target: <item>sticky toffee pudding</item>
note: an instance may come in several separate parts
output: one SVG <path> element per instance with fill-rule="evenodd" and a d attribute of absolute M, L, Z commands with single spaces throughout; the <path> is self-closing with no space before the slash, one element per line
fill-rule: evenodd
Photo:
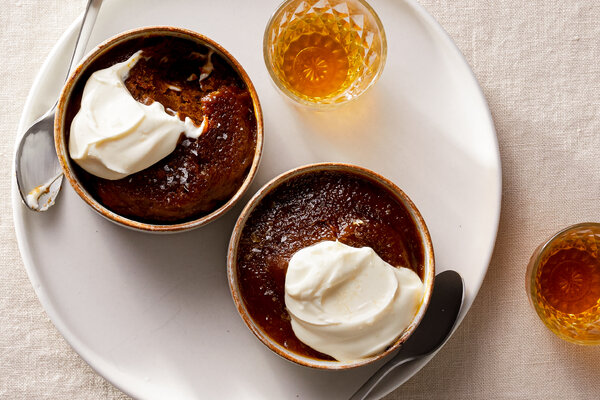
<path fill-rule="evenodd" d="M 374 180 L 347 171 L 317 170 L 297 175 L 285 181 L 266 194 L 251 212 L 240 233 L 236 258 L 237 281 L 240 296 L 250 317 L 272 340 L 287 349 L 302 356 L 320 360 L 334 360 L 329 356 L 318 352 L 301 342 L 294 333 L 284 298 L 286 273 L 290 259 L 299 250 L 323 241 L 337 241 L 353 247 L 370 247 L 385 261 L 395 267 L 406 267 L 417 273 L 421 280 L 425 280 L 425 250 L 421 234 L 409 211 L 390 190 Z"/>
<path fill-rule="evenodd" d="M 73 163 L 75 173 L 87 191 L 107 209 L 132 220 L 155 224 L 170 224 L 193 220 L 213 212 L 228 201 L 242 185 L 252 165 L 257 145 L 257 124 L 253 102 L 248 89 L 239 75 L 218 51 L 195 41 L 173 36 L 149 35 L 120 43 L 94 60 L 76 84 L 67 107 L 65 124 L 67 141 L 71 122 L 80 108 L 84 85 L 93 72 L 126 60 L 137 51 L 142 50 L 142 56 L 130 70 L 124 85 L 136 101 L 148 105 L 158 101 L 170 115 L 177 115 L 182 121 L 188 116 L 196 127 L 205 124 L 206 130 L 196 139 L 181 135 L 174 152 L 147 168 L 118 180 L 104 179 L 89 173 Z"/>

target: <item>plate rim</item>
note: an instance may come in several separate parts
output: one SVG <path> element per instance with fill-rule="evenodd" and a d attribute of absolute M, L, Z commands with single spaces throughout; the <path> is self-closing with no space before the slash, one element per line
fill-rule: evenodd
<path fill-rule="evenodd" d="M 135 382 L 128 384 L 126 374 L 115 372 L 101 360 L 95 359 L 96 352 L 81 342 L 59 316 L 43 287 L 39 282 L 39 277 L 29 251 L 25 224 L 19 216 L 24 212 L 34 212 L 24 209 L 19 195 L 16 190 L 14 150 L 18 144 L 18 140 L 23 134 L 27 117 L 26 111 L 31 109 L 35 99 L 33 95 L 60 49 L 73 37 L 83 18 L 83 12 L 70 24 L 55 43 L 40 67 L 31 85 L 19 120 L 13 153 L 11 173 L 11 185 L 13 222 L 19 251 L 28 277 L 45 313 L 69 346 L 89 365 L 92 370 L 127 395 L 136 398 L 141 398 L 136 392 Z M 416 0 L 400 0 L 411 8 L 442 41 L 443 45 L 450 48 L 473 84 L 477 102 L 483 106 L 482 112 L 485 112 L 485 124 L 493 138 L 495 164 L 497 168 L 496 180 L 498 196 L 495 203 L 494 228 L 486 251 L 485 264 L 481 269 L 481 279 L 471 288 L 473 293 L 472 300 L 467 308 L 463 308 L 452 331 L 446 340 L 450 339 L 461 324 L 479 294 L 491 262 L 498 234 L 502 205 L 502 161 L 500 155 L 499 142 L 491 111 L 480 84 L 465 56 L 442 25 Z M 416 365 L 405 378 L 397 382 L 389 389 L 376 393 L 382 397 L 397 389 L 416 374 L 444 347 L 445 343 L 434 353 L 410 364 Z"/>
<path fill-rule="evenodd" d="M 419 14 L 425 20 L 441 35 L 446 45 L 452 48 L 468 72 L 470 78 L 475 85 L 478 100 L 484 106 L 486 117 L 490 132 L 494 138 L 494 153 L 497 163 L 497 174 L 496 178 L 498 183 L 497 191 L 498 195 L 496 202 L 497 206 L 496 209 L 494 234 L 488 249 L 487 261 L 482 278 L 475 292 L 471 303 L 465 313 L 461 312 L 456 324 L 449 337 L 451 337 L 466 315 L 472 306 L 479 293 L 488 271 L 498 234 L 502 205 L 502 187 L 503 183 L 502 168 L 502 160 L 500 156 L 500 151 L 498 138 L 492 114 L 488 103 L 481 86 L 474 72 L 463 53 L 440 23 L 416 0 L 402 0 L 406 3 L 409 3 Z"/>

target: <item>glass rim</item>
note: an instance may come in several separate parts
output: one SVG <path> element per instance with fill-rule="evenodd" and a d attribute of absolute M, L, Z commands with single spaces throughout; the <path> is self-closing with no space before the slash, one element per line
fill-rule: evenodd
<path fill-rule="evenodd" d="M 543 242 L 534 250 L 534 254 L 536 255 L 535 260 L 532 260 L 533 263 L 532 274 L 533 277 L 533 271 L 537 270 L 540 262 L 541 257 L 546 249 L 556 240 L 562 235 L 566 233 L 571 230 L 577 229 L 586 226 L 593 226 L 600 229 L 600 222 L 581 222 L 566 227 L 551 235 L 548 239 Z"/>
<path fill-rule="evenodd" d="M 309 108 L 316 109 L 331 109 L 352 102 L 368 91 L 379 79 L 383 72 L 387 57 L 387 39 L 382 21 L 371 5 L 364 0 L 350 0 L 360 3 L 368 12 L 373 18 L 380 33 L 381 48 L 382 48 L 380 56 L 381 61 L 379 66 L 371 81 L 359 95 L 339 102 L 329 103 L 311 102 L 297 95 L 288 89 L 274 71 L 272 65 L 272 60 L 270 52 L 268 49 L 268 40 L 270 31 L 277 16 L 279 16 L 285 7 L 289 4 L 299 0 L 283 0 L 277 7 L 270 17 L 265 28 L 263 35 L 263 58 L 268 72 L 271 78 L 271 80 L 282 93 L 295 102 Z"/>
<path fill-rule="evenodd" d="M 539 264 L 540 258 L 545 249 L 561 236 L 569 231 L 583 227 L 588 226 L 592 226 L 600 229 L 600 223 L 596 222 L 584 222 L 580 223 L 577 223 L 566 227 L 553 234 L 552 236 L 541 244 L 539 248 L 539 251 L 535 260 L 536 267 Z"/>
<path fill-rule="evenodd" d="M 537 272 L 539 268 L 541 259 L 545 252 L 557 239 L 561 239 L 565 234 L 578 229 L 593 228 L 600 231 L 600 222 L 581 222 L 566 227 L 555 233 L 537 247 L 533 253 L 527 268 L 526 285 L 526 292 L 530 304 L 541 321 L 552 333 L 561 339 L 571 343 L 582 345 L 599 345 L 600 341 L 596 340 L 592 341 L 582 340 L 569 336 L 559 331 L 545 316 L 543 309 L 538 306 L 537 301 L 543 296 L 539 293 L 535 292 L 535 283 Z"/>

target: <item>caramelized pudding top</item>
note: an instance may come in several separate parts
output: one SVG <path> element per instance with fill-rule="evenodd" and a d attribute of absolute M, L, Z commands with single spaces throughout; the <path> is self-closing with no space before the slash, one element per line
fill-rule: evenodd
<path fill-rule="evenodd" d="M 290 179 L 274 189 L 264 197 L 250 215 L 241 233 L 237 253 L 237 269 L 240 294 L 250 315 L 259 327 L 276 342 L 298 354 L 318 359 L 333 360 L 328 356 L 318 352 L 305 345 L 294 335 L 284 298 L 284 285 L 289 260 L 299 250 L 325 240 L 337 241 L 353 247 L 370 247 L 385 261 L 395 267 L 406 267 L 416 272 L 423 281 L 425 256 L 418 229 L 408 211 L 387 188 L 367 178 L 346 172 L 330 171 L 306 172 Z"/>
<path fill-rule="evenodd" d="M 116 46 L 95 60 L 78 82 L 68 106 L 66 126 L 70 127 L 72 119 L 79 109 L 84 85 L 91 73 L 127 59 L 141 49 L 143 57 L 131 69 L 125 84 L 128 90 L 137 101 L 146 104 L 159 101 L 169 113 L 177 114 L 182 121 L 188 116 L 197 127 L 206 121 L 207 129 L 197 140 L 182 135 L 174 151 L 169 155 L 146 169 L 118 180 L 108 180 L 92 175 L 75 165 L 74 170 L 86 190 L 105 207 L 123 216 L 142 222 L 163 224 L 189 221 L 211 213 L 229 200 L 243 183 L 251 167 L 257 144 L 257 127 L 252 100 L 248 89 L 237 73 L 222 56 L 207 47 L 194 41 L 175 37 L 151 36 L 140 39 L 133 39 Z"/>

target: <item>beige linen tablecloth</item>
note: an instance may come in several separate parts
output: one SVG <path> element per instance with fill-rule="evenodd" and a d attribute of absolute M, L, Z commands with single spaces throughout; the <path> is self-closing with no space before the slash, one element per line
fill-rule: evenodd
<path fill-rule="evenodd" d="M 493 115 L 498 136 L 503 167 L 503 190 L 502 213 L 496 247 L 487 276 L 473 307 L 452 339 L 426 367 L 386 399 L 600 399 L 600 347 L 580 347 L 563 342 L 547 331 L 529 306 L 523 289 L 525 268 L 532 251 L 543 239 L 564 226 L 581 221 L 600 221 L 600 2 L 593 0 L 513 0 L 497 1 L 475 0 L 420 0 L 447 31 L 465 55 L 482 87 Z M 69 346 L 50 322 L 36 296 L 25 272 L 15 238 L 10 201 L 10 172 L 17 125 L 27 93 L 40 66 L 59 37 L 84 8 L 84 0 L 3 0 L 0 7 L 2 71 L 0 75 L 0 158 L 2 163 L 0 225 L 1 256 L 0 261 L 0 399 L 123 399 L 128 398 L 95 373 Z"/>

